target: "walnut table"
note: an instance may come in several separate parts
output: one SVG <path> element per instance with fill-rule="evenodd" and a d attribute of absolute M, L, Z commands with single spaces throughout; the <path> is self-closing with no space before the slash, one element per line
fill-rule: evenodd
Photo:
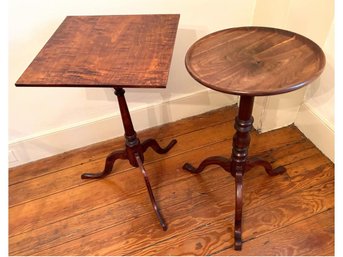
<path fill-rule="evenodd" d="M 114 163 L 117 159 L 127 159 L 133 167 L 139 167 L 144 177 L 150 198 L 157 216 L 163 229 L 167 230 L 167 226 L 158 208 L 146 173 L 143 166 L 144 160 L 144 152 L 150 147 L 159 154 L 167 153 L 175 144 L 177 140 L 172 140 L 166 148 L 161 148 L 154 139 L 149 139 L 141 143 L 135 132 L 124 95 L 124 88 L 162 88 L 166 87 L 179 18 L 178 14 L 170 15 L 144 15 L 90 16 L 70 16 L 66 18 L 16 83 L 16 86 L 35 87 L 93 87 L 102 88 L 107 87 L 114 88 L 118 100 L 126 138 L 125 150 L 111 152 L 107 157 L 104 169 L 101 173 L 86 173 L 81 175 L 82 179 L 102 178 L 108 175 L 112 170 Z"/>
<path fill-rule="evenodd" d="M 205 86 L 221 92 L 240 96 L 239 109 L 235 122 L 236 133 L 233 138 L 233 148 L 230 160 L 220 156 L 208 157 L 196 168 L 187 162 L 182 168 L 193 173 L 200 173 L 206 166 L 215 164 L 220 166 L 235 178 L 236 191 L 235 212 L 234 246 L 236 250 L 240 250 L 242 245 L 241 233 L 242 213 L 242 204 L 243 174 L 257 165 L 263 166 L 267 173 L 272 176 L 285 172 L 285 168 L 281 166 L 273 169 L 269 162 L 256 158 L 248 158 L 248 149 L 250 142 L 250 132 L 253 122 L 252 111 L 255 96 L 265 96 L 286 93 L 300 88 L 318 77 L 322 72 L 325 65 L 325 57 L 320 47 L 310 40 L 296 33 L 278 29 L 261 27 L 243 27 L 224 30 L 207 35 L 193 44 L 188 51 L 185 60 L 186 68 L 193 78 Z"/>

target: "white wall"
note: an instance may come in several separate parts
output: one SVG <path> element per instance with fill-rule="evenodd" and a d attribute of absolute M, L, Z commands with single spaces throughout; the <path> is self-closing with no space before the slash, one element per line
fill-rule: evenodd
<path fill-rule="evenodd" d="M 200 0 L 194 1 L 172 0 L 96 0 L 61 0 L 57 1 L 35 0 L 22 1 L 18 0 L 10 0 L 9 5 L 9 133 L 10 166 L 14 166 L 86 145 L 122 135 L 123 131 L 116 100 L 112 89 L 37 88 L 15 88 L 14 83 L 33 59 L 62 21 L 68 15 L 177 13 L 181 15 L 167 89 L 163 90 L 159 89 L 145 90 L 133 89 L 127 90 L 127 100 L 132 113 L 133 121 L 137 131 L 223 106 L 235 103 L 238 98 L 207 90 L 198 84 L 189 76 L 184 67 L 184 55 L 191 44 L 205 34 L 229 27 L 251 25 L 255 4 L 254 0 L 237 1 L 233 0 Z"/>
<path fill-rule="evenodd" d="M 335 140 L 334 131 L 334 90 L 334 30 L 335 25 L 333 20 L 328 35 L 324 44 L 323 49 L 326 55 L 326 66 L 320 78 L 309 86 L 307 89 L 305 97 L 305 101 L 301 106 L 295 121 L 295 125 L 325 154 L 334 162 L 334 144 Z"/>
<path fill-rule="evenodd" d="M 316 82 L 311 84 L 307 89 L 305 97 L 305 104 L 310 108 L 316 111 L 321 118 L 323 120 L 334 130 L 334 29 L 335 25 L 333 19 L 332 21 L 329 32 L 323 47 L 326 57 L 326 65 L 325 69 L 320 77 Z"/>
<path fill-rule="evenodd" d="M 304 88 L 291 93 L 275 96 L 257 98 L 254 107 L 255 127 L 263 132 L 289 125 L 295 123 L 309 139 L 313 141 L 331 160 L 333 160 L 334 126 L 333 120 L 334 114 L 334 81 L 333 77 L 334 69 L 334 56 L 333 52 L 334 32 L 334 0 L 256 0 L 256 5 L 253 23 L 254 25 L 275 27 L 293 31 L 303 35 L 309 38 L 318 44 L 323 50 L 327 59 L 326 67 L 321 77 Z M 323 122 L 330 128 L 329 130 L 317 129 L 323 126 Z M 315 120 L 308 121 L 309 117 L 313 117 L 313 113 L 317 113 Z M 305 92 L 306 96 L 305 106 L 303 106 L 304 100 Z M 316 131 L 315 136 L 310 133 Z M 321 143 L 317 140 L 319 135 Z M 306 121 L 306 125 L 301 123 Z M 309 109 L 312 114 L 308 113 Z"/>

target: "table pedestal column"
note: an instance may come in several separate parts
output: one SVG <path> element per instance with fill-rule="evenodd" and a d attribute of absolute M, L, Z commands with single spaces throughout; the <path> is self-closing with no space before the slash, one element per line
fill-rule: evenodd
<path fill-rule="evenodd" d="M 259 165 L 264 167 L 265 171 L 272 176 L 283 173 L 287 170 L 282 166 L 273 169 L 269 162 L 256 158 L 248 159 L 248 150 L 250 142 L 250 132 L 252 128 L 253 120 L 252 113 L 254 97 L 250 96 L 241 96 L 240 99 L 239 110 L 235 120 L 235 126 L 236 132 L 233 138 L 233 145 L 231 159 L 229 159 L 219 156 L 208 157 L 203 161 L 200 164 L 197 169 L 187 162 L 182 168 L 193 173 L 199 173 L 205 169 L 209 165 L 215 164 L 220 166 L 225 170 L 231 173 L 231 174 L 235 179 L 235 211 L 234 246 L 235 250 L 241 250 L 242 244 L 242 217 L 243 195 L 243 174 L 255 166 Z"/>
<path fill-rule="evenodd" d="M 125 92 L 123 88 L 115 88 L 115 94 L 117 97 L 120 109 L 122 121 L 124 127 L 126 143 L 125 144 L 125 150 L 114 151 L 107 156 L 104 169 L 101 173 L 85 173 L 81 175 L 81 179 L 86 179 L 101 178 L 105 177 L 111 173 L 113 168 L 114 162 L 118 159 L 125 159 L 129 160 L 130 164 L 135 167 L 139 167 L 144 177 L 145 182 L 149 195 L 152 204 L 155 212 L 163 229 L 163 230 L 167 230 L 167 226 L 161 214 L 152 191 L 149 179 L 143 165 L 144 161 L 144 152 L 150 147 L 156 152 L 160 154 L 166 153 L 175 145 L 177 141 L 175 139 L 170 142 L 167 147 L 161 148 L 155 139 L 148 139 L 141 143 L 135 132 L 130 115 L 126 101 L 124 96 Z"/>

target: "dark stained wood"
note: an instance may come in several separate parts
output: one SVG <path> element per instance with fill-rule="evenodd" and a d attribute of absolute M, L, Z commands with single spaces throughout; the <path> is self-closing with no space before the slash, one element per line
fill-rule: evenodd
<path fill-rule="evenodd" d="M 97 16 L 68 16 L 49 40 L 44 47 L 18 80 L 15 86 L 47 86 L 64 87 L 68 86 L 77 87 L 132 87 L 155 88 L 166 87 L 174 44 L 179 18 L 178 14 L 166 15 L 119 15 Z"/>
<path fill-rule="evenodd" d="M 168 221 L 169 229 L 165 232 L 160 229 L 150 205 L 145 188 L 144 181 L 127 162 L 120 160 L 115 168 L 119 170 L 102 180 L 83 181 L 78 178 L 82 170 L 94 170 L 102 165 L 102 159 L 89 159 L 64 169 L 53 170 L 53 166 L 58 165 L 61 159 L 46 160 L 46 175 L 38 174 L 22 183 L 23 191 L 10 190 L 21 182 L 9 187 L 11 198 L 22 198 L 9 211 L 9 222 L 10 226 L 9 245 L 10 255 L 169 255 L 217 255 L 225 255 L 229 249 L 233 250 L 234 180 L 218 166 L 210 166 L 197 176 L 182 171 L 181 167 L 186 158 L 195 164 L 208 155 L 224 155 L 232 144 L 233 124 L 234 111 L 224 107 L 221 115 L 213 113 L 199 116 L 195 119 L 186 119 L 176 125 L 186 128 L 184 134 L 175 127 L 178 143 L 170 154 L 146 163 L 146 169 L 150 176 L 150 182 L 163 213 Z M 246 173 L 244 179 L 245 186 L 243 220 L 243 237 L 245 243 L 241 254 L 248 253 L 252 256 L 255 245 L 261 247 L 265 241 L 259 240 L 265 236 L 277 239 L 280 231 L 287 229 L 288 233 L 283 233 L 278 248 L 272 246 L 263 250 L 270 255 L 276 255 L 283 249 L 298 249 L 299 253 L 311 252 L 311 255 L 333 254 L 333 244 L 327 239 L 335 234 L 332 230 L 323 231 L 332 224 L 333 216 L 332 212 L 324 219 L 319 218 L 322 212 L 334 207 L 334 173 L 333 164 L 293 126 L 258 135 L 253 130 L 249 154 L 260 156 L 277 166 L 282 165 L 287 168 L 287 173 L 271 178 L 266 174 L 263 168 L 256 167 L 253 172 Z M 145 132 L 148 138 L 161 130 L 166 144 L 170 139 L 169 131 L 173 124 L 168 124 Z M 220 127 L 208 128 L 200 123 L 208 124 L 215 114 L 217 118 L 227 116 L 228 122 Z M 296 232 L 298 238 L 314 238 L 319 245 L 307 244 L 306 249 L 292 241 Z M 307 219 L 321 220 L 309 234 Z M 33 163 L 26 166 L 28 170 L 40 167 Z M 98 152 L 98 156 L 105 156 L 109 149 L 105 148 L 102 153 Z M 23 198 L 16 196 L 26 191 L 30 192 Z M 190 123 L 195 122 L 198 126 L 187 125 L 186 120 Z M 298 229 L 291 224 L 299 224 L 303 229 Z M 217 128 L 215 143 L 211 141 Z M 187 142 L 193 142 L 190 147 L 186 148 Z M 91 153 L 94 148 L 84 148 Z M 58 179 L 64 176 L 69 176 L 64 180 Z M 196 140 L 203 143 L 197 145 Z M 255 253 L 261 252 L 259 247 Z M 16 172 L 15 168 L 10 172 Z"/>
<path fill-rule="evenodd" d="M 115 93 L 118 99 L 119 106 L 124 129 L 125 133 L 124 134 L 126 141 L 125 146 L 125 150 L 111 152 L 107 157 L 105 162 L 105 166 L 103 171 L 99 173 L 86 173 L 82 174 L 81 178 L 86 179 L 99 178 L 103 178 L 109 175 L 112 171 L 115 161 L 119 159 L 127 159 L 134 168 L 139 166 L 136 159 L 136 154 L 138 154 L 139 158 L 142 163 L 144 162 L 144 152 L 150 147 L 158 153 L 161 154 L 167 153 L 176 143 L 176 139 L 171 141 L 165 149 L 161 148 L 155 139 L 149 139 L 141 144 L 139 139 L 134 129 L 128 107 L 124 96 L 125 90 L 121 88 L 119 89 L 115 89 Z"/>
<path fill-rule="evenodd" d="M 124 94 L 125 94 L 125 90 L 121 88 L 115 88 L 115 95 L 117 96 L 122 120 L 125 133 L 124 135 L 126 140 L 125 146 L 124 150 L 117 151 L 117 150 L 113 152 L 108 155 L 105 162 L 105 166 L 102 172 L 94 173 L 83 173 L 81 176 L 82 179 L 98 179 L 103 178 L 109 175 L 112 171 L 114 164 L 115 160 L 121 159 L 128 160 L 133 167 L 139 167 L 144 178 L 145 182 L 153 208 L 160 223 L 163 229 L 163 230 L 167 230 L 167 226 L 158 206 L 154 196 L 148 176 L 143 165 L 144 161 L 144 153 L 150 146 L 156 153 L 165 154 L 178 142 L 174 139 L 164 148 L 161 148 L 155 139 L 149 139 L 145 141 L 141 144 L 139 139 L 134 129 L 129 111 Z"/>
<path fill-rule="evenodd" d="M 85 173 L 81 174 L 81 179 L 99 179 L 108 176 L 112 171 L 115 162 L 119 159 L 128 160 L 133 167 L 139 167 L 143 175 L 152 204 L 163 230 L 167 230 L 167 226 L 156 203 L 149 180 L 143 165 L 144 161 L 144 152 L 150 147 L 159 154 L 167 153 L 176 143 L 173 139 L 165 148 L 161 148 L 155 139 L 149 139 L 141 144 L 134 129 L 127 104 L 124 95 L 125 91 L 122 87 L 136 87 L 140 88 L 159 87 L 166 87 L 179 18 L 179 15 L 126 15 L 122 16 L 68 16 L 15 84 L 19 86 L 72 86 L 85 87 L 90 86 L 113 87 L 118 100 L 120 111 L 125 133 L 125 149 L 113 151 L 106 157 L 105 166 L 102 172 L 92 173 Z"/>
<path fill-rule="evenodd" d="M 242 220 L 243 198 L 243 175 L 254 167 L 257 166 L 262 166 L 271 177 L 283 173 L 287 170 L 282 166 L 273 169 L 271 164 L 267 161 L 257 158 L 248 161 L 248 151 L 250 143 L 250 132 L 252 129 L 253 119 L 252 114 L 254 99 L 254 97 L 248 96 L 240 96 L 239 112 L 235 120 L 235 126 L 236 132 L 233 138 L 233 144 L 231 159 L 229 159 L 219 156 L 215 156 L 209 157 L 202 161 L 198 167 L 199 168 L 194 168 L 190 163 L 185 163 L 182 168 L 193 173 L 200 173 L 209 165 L 215 164 L 220 166 L 225 170 L 231 173 L 231 174 L 235 179 L 235 226 L 234 230 L 235 244 L 235 250 L 241 250 L 242 246 Z"/>
<path fill-rule="evenodd" d="M 215 32 L 204 37 L 194 43 L 188 51 L 186 57 L 186 67 L 193 78 L 209 88 L 226 93 L 241 95 L 249 95 L 254 96 L 271 95 L 283 93 L 295 90 L 307 84 L 319 76 L 323 70 L 325 65 L 325 55 L 318 45 L 309 39 L 303 36 L 292 32 L 274 28 L 258 27 L 238 27 Z"/>
<path fill-rule="evenodd" d="M 240 101 L 238 113 L 235 122 L 236 133 L 233 138 L 233 145 L 231 159 L 225 159 L 219 156 L 209 157 L 202 162 L 197 169 L 187 162 L 182 168 L 193 173 L 200 173 L 207 165 L 218 164 L 235 177 L 235 221 L 234 234 L 235 242 L 235 250 L 242 250 L 242 218 L 243 196 L 243 175 L 249 170 L 257 165 L 263 166 L 268 174 L 272 176 L 280 174 L 286 171 L 283 165 L 274 169 L 268 161 L 258 158 L 248 161 L 248 151 L 250 143 L 250 132 L 253 122 L 252 111 L 255 96 L 272 95 L 293 91 L 309 83 L 319 76 L 325 67 L 325 56 L 320 47 L 307 38 L 292 32 L 273 28 L 259 27 L 242 27 L 219 31 L 206 36 L 194 43 L 187 52 L 185 60 L 186 67 L 192 77 L 207 87 L 226 93 L 240 95 Z"/>
<path fill-rule="evenodd" d="M 250 143 L 250 132 L 252 128 L 253 121 L 252 114 L 253 107 L 254 97 L 244 96 L 240 96 L 240 105 L 239 109 L 238 114 L 235 121 L 235 126 L 236 132 L 233 138 L 233 145 L 231 157 L 231 171 L 235 178 L 235 224 L 234 228 L 235 246 L 235 250 L 241 250 L 242 246 L 242 226 L 243 192 L 243 176 L 246 171 L 246 168 L 248 160 L 248 150 Z"/>

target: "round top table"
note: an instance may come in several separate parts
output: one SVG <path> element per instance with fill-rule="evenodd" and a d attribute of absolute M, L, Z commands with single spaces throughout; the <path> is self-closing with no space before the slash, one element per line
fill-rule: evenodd
<path fill-rule="evenodd" d="M 325 55 L 319 46 L 309 39 L 298 34 L 288 31 L 279 29 L 263 27 L 240 27 L 219 31 L 208 35 L 202 38 L 192 45 L 188 51 L 186 57 L 186 68 L 195 80 L 208 87 L 221 92 L 239 95 L 262 96 L 279 94 L 295 90 L 309 83 L 320 75 L 325 65 Z"/>
<path fill-rule="evenodd" d="M 270 163 L 256 157 L 248 159 L 248 150 L 250 142 L 250 132 L 253 123 L 252 110 L 255 96 L 265 96 L 286 93 L 300 88 L 317 78 L 323 70 L 325 65 L 325 55 L 319 46 L 309 39 L 301 35 L 292 32 L 274 28 L 260 27 L 241 27 L 223 30 L 207 35 L 196 42 L 191 46 L 186 55 L 185 62 L 187 70 L 193 78 L 205 86 L 224 93 L 240 95 L 240 101 L 238 113 L 235 120 L 235 126 L 236 132 L 233 138 L 232 154 L 230 159 L 219 156 L 209 157 L 202 161 L 197 168 L 188 163 L 184 164 L 183 169 L 195 173 L 199 173 L 209 165 L 217 164 L 227 171 L 235 178 L 235 213 L 234 246 L 235 250 L 241 250 L 242 244 L 242 226 L 241 228 L 243 199 L 242 193 L 243 187 L 243 174 L 257 165 L 261 165 L 270 176 L 279 175 L 287 170 L 282 166 L 273 169 Z"/>

